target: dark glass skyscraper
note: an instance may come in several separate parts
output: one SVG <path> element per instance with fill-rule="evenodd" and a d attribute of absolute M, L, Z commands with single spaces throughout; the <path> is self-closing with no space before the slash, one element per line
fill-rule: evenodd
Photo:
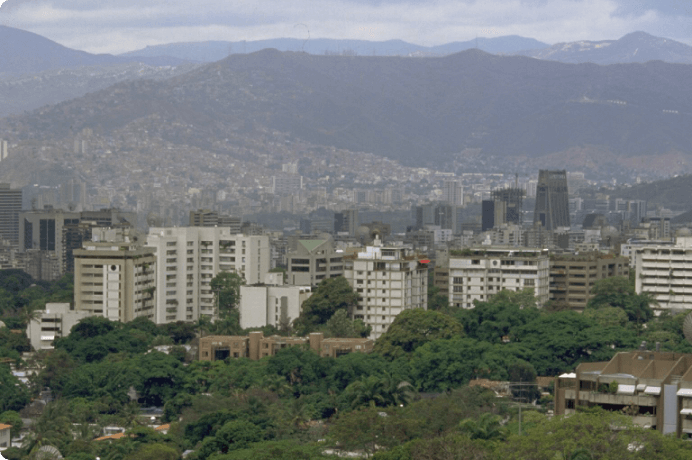
<path fill-rule="evenodd" d="M 534 224 L 539 223 L 548 230 L 554 230 L 560 227 L 569 227 L 570 223 L 568 194 L 567 177 L 565 170 L 550 171 L 551 170 L 540 170 L 537 187 L 534 217 Z"/>

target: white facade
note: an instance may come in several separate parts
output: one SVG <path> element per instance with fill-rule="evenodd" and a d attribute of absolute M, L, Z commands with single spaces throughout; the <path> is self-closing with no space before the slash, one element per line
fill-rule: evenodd
<path fill-rule="evenodd" d="M 360 319 L 367 325 L 372 327 L 370 338 L 376 339 L 386 332 L 398 314 L 407 309 L 419 308 L 427 309 L 427 286 L 428 270 L 427 261 L 421 262 L 418 257 L 407 254 L 405 249 L 374 246 L 368 246 L 365 252 L 359 252 L 357 258 L 345 262 L 344 275 L 358 296 L 358 303 L 353 312 L 353 319 Z"/>
<path fill-rule="evenodd" d="M 464 255 L 451 255 L 449 261 L 449 299 L 451 305 L 464 308 L 474 308 L 473 300 L 486 301 L 495 294 L 503 290 L 520 291 L 525 288 L 532 288 L 536 297 L 538 306 L 543 306 L 549 299 L 549 276 L 550 262 L 547 250 L 535 249 L 515 249 L 485 247 L 477 250 L 471 249 Z"/>
<path fill-rule="evenodd" d="M 270 268 L 270 250 L 268 236 L 246 236 L 242 234 L 231 233 L 230 228 L 220 227 L 182 227 L 178 228 L 150 228 L 147 240 L 147 245 L 156 249 L 157 262 L 156 283 L 157 281 L 155 322 L 159 324 L 180 321 L 197 321 L 202 315 L 214 319 L 216 315 L 216 306 L 215 293 L 211 290 L 210 282 L 219 272 L 230 272 L 237 273 L 245 279 L 246 284 L 256 284 L 261 282 Z"/>
<path fill-rule="evenodd" d="M 72 309 L 69 303 L 47 303 L 45 309 L 41 314 L 40 318 L 31 321 L 27 328 L 27 335 L 35 351 L 53 349 L 53 342 L 56 338 L 60 338 L 69 335 L 72 328 L 81 320 L 92 315 L 89 311 L 80 311 Z"/>
<path fill-rule="evenodd" d="M 300 315 L 302 303 L 312 295 L 311 286 L 277 286 L 257 285 L 255 286 L 241 286 L 240 293 L 240 326 L 244 329 L 256 327 L 273 326 L 279 328 L 290 325 Z"/>
<path fill-rule="evenodd" d="M 675 246 L 655 244 L 633 248 L 636 274 L 635 281 L 635 289 L 637 294 L 646 293 L 652 294 L 657 303 L 650 306 L 658 313 L 667 310 L 683 311 L 692 309 L 692 238 L 687 237 L 683 238 L 677 238 Z"/>

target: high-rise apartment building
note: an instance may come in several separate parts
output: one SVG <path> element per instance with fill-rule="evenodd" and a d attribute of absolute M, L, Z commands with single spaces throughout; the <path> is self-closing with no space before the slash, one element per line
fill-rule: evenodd
<path fill-rule="evenodd" d="M 360 319 L 372 328 L 370 338 L 376 339 L 386 332 L 398 314 L 405 310 L 417 308 L 427 309 L 428 260 L 422 260 L 414 254 L 401 247 L 382 247 L 379 240 L 375 240 L 375 245 L 366 247 L 364 252 L 360 252 L 354 257 L 346 258 L 344 262 L 344 276 L 358 296 L 358 302 L 352 313 L 354 319 Z"/>
<path fill-rule="evenodd" d="M 583 312 L 592 296 L 591 291 L 596 282 L 606 278 L 629 275 L 629 259 L 625 257 L 618 257 L 597 252 L 588 252 L 576 254 L 556 254 L 551 256 L 550 279 L 550 299 L 555 302 L 559 302 L 568 305 L 571 309 Z"/>
<path fill-rule="evenodd" d="M 451 305 L 463 308 L 473 308 L 475 300 L 486 301 L 502 290 L 520 291 L 526 288 L 532 288 L 538 305 L 542 307 L 549 299 L 549 272 L 550 262 L 547 250 L 535 249 L 517 249 L 484 247 L 451 252 L 444 278 L 448 280 L 448 297 Z M 436 269 L 436 275 L 444 269 Z"/>
<path fill-rule="evenodd" d="M 156 266 L 156 256 L 150 248 L 142 247 L 141 242 L 136 242 L 126 233 L 112 233 L 106 229 L 98 242 L 91 241 L 83 243 L 83 248 L 74 251 L 75 272 L 74 277 L 74 299 L 75 311 L 82 311 L 107 318 L 113 321 L 127 322 L 143 316 L 153 321 L 155 313 L 154 295 L 156 286 L 155 274 Z"/>
<path fill-rule="evenodd" d="M 442 201 L 447 204 L 455 206 L 464 206 L 463 187 L 459 182 L 455 180 L 445 180 L 443 184 L 442 197 Z"/>
<path fill-rule="evenodd" d="M 8 183 L 0 183 L 0 238 L 8 241 L 14 245 L 19 245 L 19 214 L 22 208 L 22 189 L 12 189 Z"/>
<path fill-rule="evenodd" d="M 534 215 L 534 224 L 538 223 L 550 231 L 556 230 L 559 227 L 570 227 L 569 204 L 569 198 L 567 182 L 567 175 L 565 170 L 552 171 L 550 170 L 540 170 L 537 187 L 535 208 Z"/>
<path fill-rule="evenodd" d="M 155 249 L 158 262 L 156 277 L 156 313 L 155 322 L 159 324 L 178 321 L 196 321 L 202 316 L 213 318 L 217 315 L 216 306 L 216 295 L 212 290 L 210 284 L 212 279 L 221 272 L 239 273 L 248 285 L 260 283 L 270 268 L 270 249 L 268 236 L 248 236 L 232 233 L 228 228 L 218 227 L 191 227 L 163 228 L 151 227 L 147 239 L 147 246 Z"/>
<path fill-rule="evenodd" d="M 334 220 L 334 233 L 347 233 L 351 236 L 355 236 L 357 229 L 359 225 L 358 210 L 356 209 L 343 210 L 345 211 L 335 213 Z"/>
<path fill-rule="evenodd" d="M 678 237 L 674 246 L 663 244 L 645 244 L 631 248 L 634 252 L 634 263 L 636 272 L 635 281 L 635 289 L 638 294 L 645 293 L 651 294 L 656 302 L 650 306 L 656 311 L 682 311 L 689 310 L 692 303 L 692 254 L 692 237 Z"/>

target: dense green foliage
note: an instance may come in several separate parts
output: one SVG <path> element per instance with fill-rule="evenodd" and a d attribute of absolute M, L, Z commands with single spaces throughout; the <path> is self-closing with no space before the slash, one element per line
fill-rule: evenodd
<path fill-rule="evenodd" d="M 498 399 L 492 391 L 465 385 L 474 378 L 533 383 L 538 375 L 553 375 L 574 369 L 579 362 L 608 360 L 618 351 L 636 348 L 641 341 L 660 342 L 663 350 L 692 351 L 682 335 L 683 315 L 649 316 L 640 298 L 617 280 L 604 286 L 585 313 L 537 309 L 532 291 L 502 292 L 468 311 L 447 306 L 436 311 L 405 310 L 377 342 L 373 354 L 352 353 L 336 358 L 324 358 L 305 347 L 288 347 L 261 361 L 239 359 L 211 362 L 191 361 L 181 345 L 193 343 L 198 335 L 240 333 L 236 309 L 229 299 L 221 320 L 211 323 L 156 325 L 142 318 L 123 325 L 99 317 L 82 320 L 67 337 L 55 341 L 55 350 L 36 354 L 42 368 L 27 390 L 4 367 L 0 367 L 0 386 L 13 390 L 0 392 L 0 421 L 18 425 L 16 414 L 41 388 L 50 387 L 56 398 L 32 426 L 23 447 L 7 451 L 6 458 L 27 458 L 42 445 L 55 445 L 67 459 L 179 459 L 183 451 L 193 449 L 191 460 L 280 459 L 323 459 L 327 448 L 361 451 L 378 459 L 405 460 L 530 458 L 563 459 L 590 458 L 689 458 L 692 452 L 680 441 L 630 427 L 615 433 L 604 427 L 613 421 L 604 414 L 592 413 L 550 420 L 535 410 L 523 414 L 524 436 L 518 436 L 516 412 L 506 399 Z M 323 281 L 295 324 L 297 332 L 322 331 L 333 337 L 363 336 L 369 331 L 346 314 L 357 298 L 342 277 Z M 149 420 L 140 416 L 140 407 L 153 405 L 164 408 L 163 422 L 172 422 L 168 436 L 143 426 Z M 2 329 L 0 339 L 15 354 L 27 347 L 25 336 Z M 116 441 L 93 441 L 107 424 L 127 427 L 127 435 Z M 531 402 L 542 396 L 535 391 L 512 389 L 515 399 Z M 619 457 L 616 451 L 638 439 L 642 447 L 630 457 Z M 169 355 L 153 350 L 155 345 L 172 345 Z M 19 276 L 11 282 L 25 290 L 27 280 Z M 19 313 L 7 320 L 21 323 Z"/>
<path fill-rule="evenodd" d="M 320 325 L 326 324 L 338 310 L 347 310 L 356 304 L 357 296 L 344 277 L 340 276 L 339 277 L 323 279 L 313 292 L 310 298 L 303 303 L 300 317 L 296 319 L 294 326 L 295 326 L 299 335 L 304 335 L 307 333 L 318 329 Z"/>

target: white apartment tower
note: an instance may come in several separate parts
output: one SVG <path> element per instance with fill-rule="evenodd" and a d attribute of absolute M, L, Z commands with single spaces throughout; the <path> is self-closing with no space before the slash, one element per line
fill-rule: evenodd
<path fill-rule="evenodd" d="M 459 251 L 454 251 L 450 254 L 448 272 L 448 295 L 451 305 L 464 308 L 474 308 L 473 300 L 486 301 L 502 290 L 519 291 L 525 288 L 533 288 L 539 308 L 549 300 L 550 266 L 548 251 L 540 249 L 513 249 L 488 247 L 479 249 L 467 249 Z"/>
<path fill-rule="evenodd" d="M 409 253 L 403 248 L 380 247 L 379 240 L 375 240 L 375 246 L 367 246 L 365 252 L 359 252 L 357 257 L 344 261 L 344 276 L 358 296 L 358 302 L 352 313 L 354 319 L 360 319 L 367 325 L 372 327 L 370 338 L 376 339 L 386 332 L 398 314 L 405 310 L 416 308 L 427 309 L 427 291 L 428 261 Z"/>
<path fill-rule="evenodd" d="M 456 206 L 463 206 L 464 202 L 463 195 L 463 187 L 458 181 L 454 180 L 445 180 L 443 184 L 443 192 L 442 201 L 448 204 Z"/>
<path fill-rule="evenodd" d="M 221 272 L 234 272 L 240 274 L 249 285 L 262 282 L 270 267 L 270 249 L 268 236 L 246 236 L 242 234 L 232 233 L 230 228 L 220 227 L 182 227 L 178 228 L 150 228 L 147 240 L 147 245 L 156 249 L 157 261 L 156 324 L 180 321 L 197 321 L 201 316 L 216 317 L 216 297 L 210 286 L 211 279 Z"/>
<path fill-rule="evenodd" d="M 657 303 L 650 306 L 658 313 L 666 310 L 683 311 L 692 309 L 692 266 L 692 237 L 677 237 L 674 247 L 669 244 L 650 244 L 632 248 L 634 252 L 634 263 L 636 271 L 635 284 L 635 290 L 637 294 L 650 293 Z"/>

